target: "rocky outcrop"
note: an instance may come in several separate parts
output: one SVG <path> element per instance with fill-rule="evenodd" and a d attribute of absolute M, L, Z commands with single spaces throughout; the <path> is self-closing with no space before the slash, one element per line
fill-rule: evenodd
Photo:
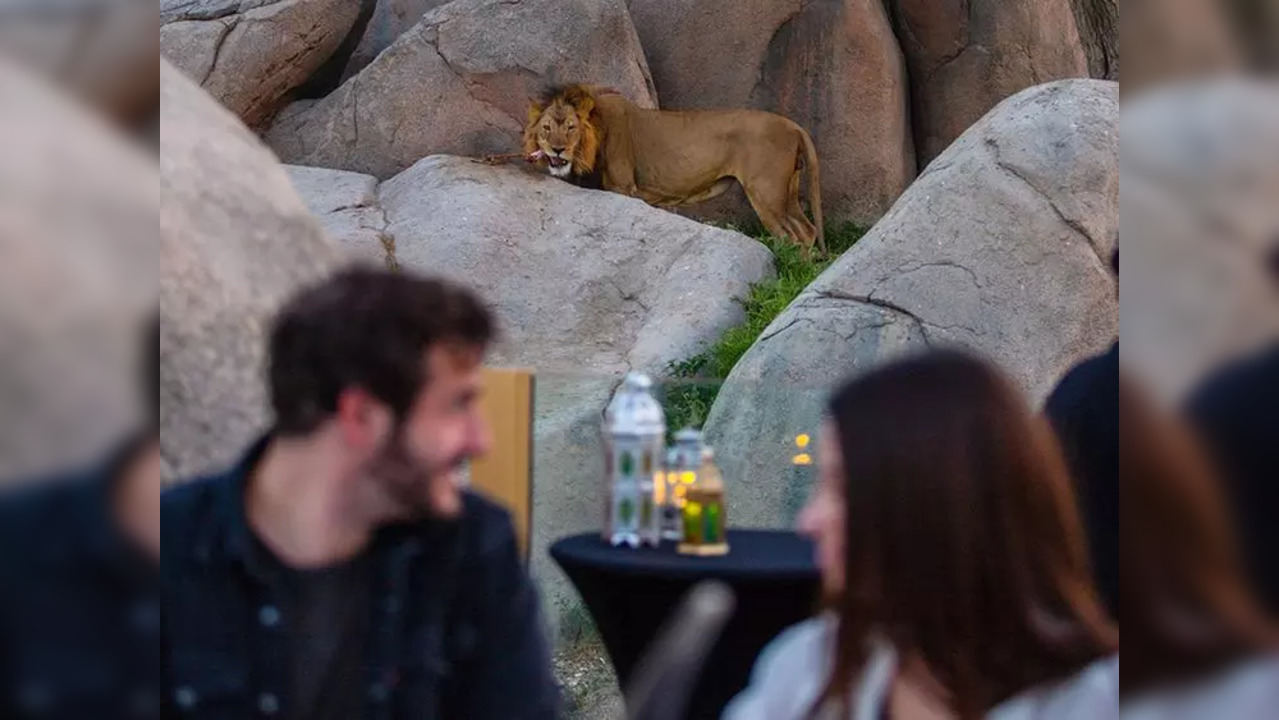
<path fill-rule="evenodd" d="M 298 196 L 283 168 L 262 143 L 234 116 L 165 61 L 161 60 L 162 118 L 160 140 L 160 172 L 164 188 L 159 215 L 162 240 L 161 303 L 163 335 L 161 346 L 161 440 L 168 478 L 216 469 L 233 460 L 264 428 L 268 416 L 262 370 L 266 325 L 280 303 L 300 286 L 321 278 L 348 258 L 325 233 Z"/>
<path fill-rule="evenodd" d="M 160 179 L 153 159 L 126 142 L 100 118 L 47 81 L 48 77 L 0 60 L 0 95 L 5 105 L 0 124 L 0 260 L 0 485 L 101 460 L 106 451 L 138 428 L 137 423 L 155 409 L 144 407 L 139 371 L 143 321 L 155 311 L 158 244 L 156 218 L 160 200 Z"/>
<path fill-rule="evenodd" d="M 161 0 L 160 50 L 163 56 L 251 127 L 260 127 L 271 118 L 294 89 L 300 86 L 323 64 L 346 37 L 358 15 L 359 3 L 345 0 Z"/>
<path fill-rule="evenodd" d="M 788 116 L 812 133 L 821 163 L 823 203 L 827 218 L 853 220 L 868 225 L 882 215 L 915 176 L 915 157 L 909 124 L 907 82 L 903 59 L 882 3 L 875 0 L 844 0 L 816 3 L 803 0 L 743 0 L 733 3 L 731 13 L 717 0 L 629 0 L 628 4 L 648 58 L 663 109 L 755 107 Z M 751 216 L 739 188 L 725 200 L 689 208 L 697 216 Z"/>
<path fill-rule="evenodd" d="M 1267 80 L 1232 79 L 1181 84 L 1153 90 L 1125 103 L 1121 125 L 1123 134 L 1124 255 L 1122 319 L 1123 359 L 1153 392 L 1170 401 L 1178 401 L 1217 365 L 1279 340 L 1279 300 L 1271 257 L 1279 257 L 1279 147 L 1279 90 Z"/>
<path fill-rule="evenodd" d="M 1026 88 L 1059 79 L 1089 76 L 1088 64 L 1076 26 L 1071 0 L 1029 0 L 1012 4 L 999 0 L 975 0 L 959 3 L 936 0 L 893 0 L 889 1 L 909 68 L 913 126 L 920 167 L 925 167 L 966 130 L 1002 100 Z"/>
<path fill-rule="evenodd" d="M 300 102 L 286 109 L 267 134 L 267 141 L 284 161 L 295 164 L 351 170 L 387 179 L 427 155 L 441 153 L 476 156 L 483 154 L 517 152 L 530 97 L 538 95 L 549 82 L 587 81 L 612 86 L 643 107 L 655 107 L 656 99 L 642 49 L 622 0 L 456 0 L 431 11 L 362 70 L 322 100 Z"/>
<path fill-rule="evenodd" d="M 864 238 L 833 264 L 766 329 L 728 377 L 709 415 L 706 430 L 729 485 L 730 515 L 736 525 L 787 525 L 808 493 L 814 467 L 791 465 L 796 434 L 816 432 L 828 391 L 839 381 L 917 348 L 955 344 L 992 358 L 1037 402 L 1073 362 L 1107 347 L 1118 332 L 1118 296 L 1107 262 L 1118 228 L 1118 87 L 1113 81 L 1071 80 L 1034 87 L 1005 100 L 943 153 Z"/>
<path fill-rule="evenodd" d="M 661 377 L 669 363 L 700 353 L 745 316 L 736 299 L 748 296 L 749 284 L 773 275 L 772 256 L 764 246 L 742 235 L 697 223 L 617 194 L 579 189 L 550 177 L 511 167 L 496 168 L 455 157 L 430 156 L 382 185 L 379 195 L 401 267 L 453 276 L 480 291 L 496 310 L 504 338 L 491 357 L 492 364 L 537 368 L 536 396 L 533 561 L 552 610 L 564 609 L 573 595 L 543 550 L 558 536 L 599 527 L 598 483 L 603 471 L 597 433 L 602 411 L 626 370 L 640 369 Z"/>
<path fill-rule="evenodd" d="M 299 166 L 285 166 L 286 171 L 300 196 L 328 234 L 355 257 L 393 269 L 397 266 L 392 237 L 385 232 L 386 219 L 377 199 L 378 180 L 371 176 L 345 171 Z"/>
<path fill-rule="evenodd" d="M 1080 38 L 1086 57 L 1090 76 L 1094 78 L 1119 81 L 1119 19 L 1118 0 L 1070 0 Z"/>

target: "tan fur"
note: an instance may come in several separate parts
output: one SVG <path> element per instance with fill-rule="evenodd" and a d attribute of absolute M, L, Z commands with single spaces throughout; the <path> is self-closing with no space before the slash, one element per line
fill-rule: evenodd
<path fill-rule="evenodd" d="M 818 158 L 809 133 L 791 120 L 773 113 L 743 109 L 685 111 L 663 111 L 640 108 L 617 93 L 579 84 L 553 91 L 547 99 L 531 102 L 522 150 L 530 157 L 539 152 L 538 166 L 552 171 L 545 157 L 560 151 L 571 157 L 571 174 L 580 177 L 599 171 L 603 189 L 637 197 L 653 205 L 668 208 L 701 202 L 717 196 L 730 188 L 734 179 L 742 185 L 759 219 L 774 236 L 791 238 L 807 251 L 816 243 L 824 255 L 827 251 L 822 226 Z M 815 225 L 804 215 L 799 196 L 801 163 L 809 173 L 809 199 Z"/>

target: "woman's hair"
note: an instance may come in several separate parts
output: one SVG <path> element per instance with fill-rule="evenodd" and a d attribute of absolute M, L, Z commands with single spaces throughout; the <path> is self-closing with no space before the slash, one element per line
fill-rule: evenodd
<path fill-rule="evenodd" d="M 840 618 L 834 672 L 818 704 L 845 702 L 853 679 L 866 663 L 871 638 L 887 640 L 906 659 L 919 659 L 949 692 L 951 709 L 961 718 L 977 718 L 1002 701 L 1032 686 L 1065 678 L 1116 650 L 1118 639 L 1093 589 L 1081 527 L 1063 460 L 1047 422 L 1032 413 L 1017 389 L 986 363 L 954 350 L 937 350 L 885 366 L 842 386 L 828 406 L 838 433 L 846 479 L 846 591 L 833 602 Z"/>
<path fill-rule="evenodd" d="M 1126 695 L 1170 683 L 1196 679 L 1275 645 L 1275 637 L 1249 591 L 1222 490 L 1201 444 L 1181 419 L 1157 410 L 1128 378 L 1120 376 L 1118 411 L 1121 433 L 1120 474 L 1120 584 L 1119 617 L 1128 639 L 1120 690 Z"/>

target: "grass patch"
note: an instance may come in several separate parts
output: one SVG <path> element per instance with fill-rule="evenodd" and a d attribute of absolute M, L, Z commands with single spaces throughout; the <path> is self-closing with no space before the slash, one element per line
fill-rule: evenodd
<path fill-rule="evenodd" d="M 814 260 L 806 259 L 798 247 L 788 241 L 774 238 L 757 226 L 745 228 L 722 224 L 716 225 L 750 235 L 769 247 L 775 258 L 776 278 L 751 285 L 749 296 L 742 303 L 746 317 L 745 322 L 729 330 L 706 352 L 668 366 L 669 380 L 664 384 L 663 391 L 668 427 L 672 432 L 686 426 L 701 427 L 724 379 L 769 324 L 812 282 L 844 252 L 853 246 L 866 230 L 850 223 L 827 228 L 826 239 L 830 253 L 828 258 Z"/>

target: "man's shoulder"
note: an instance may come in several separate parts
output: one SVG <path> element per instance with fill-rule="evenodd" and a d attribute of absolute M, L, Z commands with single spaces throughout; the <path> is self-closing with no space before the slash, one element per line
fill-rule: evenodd
<path fill-rule="evenodd" d="M 515 532 L 511 512 L 495 501 L 475 491 L 465 491 L 463 495 L 462 521 L 466 526 L 468 535 L 475 539 L 472 550 L 483 556 L 490 556 L 503 552 L 515 543 Z"/>
<path fill-rule="evenodd" d="M 1095 393 L 1103 389 L 1111 391 L 1117 399 L 1118 373 L 1118 345 L 1116 342 L 1107 352 L 1092 356 L 1076 364 L 1062 377 L 1045 402 L 1046 412 L 1055 420 L 1081 406 L 1085 406 L 1096 399 Z"/>
<path fill-rule="evenodd" d="M 167 487 L 161 494 L 162 547 L 166 556 L 181 554 L 203 531 L 210 523 L 215 521 L 219 507 L 219 499 L 228 489 L 233 480 L 228 474 L 207 474 Z"/>

